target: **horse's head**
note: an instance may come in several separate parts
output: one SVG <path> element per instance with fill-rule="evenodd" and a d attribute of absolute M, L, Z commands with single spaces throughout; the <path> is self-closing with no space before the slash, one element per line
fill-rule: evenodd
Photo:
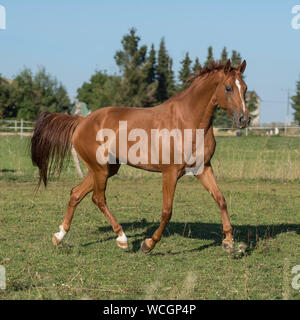
<path fill-rule="evenodd" d="M 222 108 L 226 110 L 230 117 L 233 118 L 239 128 L 244 128 L 249 125 L 250 121 L 249 113 L 246 104 L 245 99 L 245 95 L 247 87 L 241 76 L 245 70 L 246 66 L 246 61 L 244 60 L 242 64 L 237 68 L 232 68 L 231 65 L 230 60 L 227 60 L 223 70 L 224 74 L 223 79 L 219 84 L 216 91 L 217 104 Z"/>

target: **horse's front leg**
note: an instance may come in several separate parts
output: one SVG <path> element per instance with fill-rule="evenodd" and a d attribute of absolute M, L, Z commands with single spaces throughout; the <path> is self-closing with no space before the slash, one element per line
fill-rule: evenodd
<path fill-rule="evenodd" d="M 202 184 L 208 191 L 212 195 L 214 199 L 217 203 L 219 207 L 222 219 L 223 231 L 226 237 L 223 241 L 223 249 L 228 252 L 232 253 L 234 250 L 234 241 L 232 235 L 232 227 L 229 218 L 227 208 L 226 201 L 223 195 L 218 187 L 214 177 L 213 172 L 211 165 L 205 166 L 202 174 L 196 176 L 197 180 L 198 178 Z"/>
<path fill-rule="evenodd" d="M 163 172 L 163 200 L 162 213 L 160 225 L 151 238 L 149 238 L 142 242 L 141 248 L 144 253 L 148 253 L 155 247 L 156 243 L 160 241 L 163 232 L 166 226 L 171 218 L 172 212 L 172 207 L 173 201 L 176 185 L 178 179 L 178 175 L 176 170 L 170 170 L 167 172 Z"/>

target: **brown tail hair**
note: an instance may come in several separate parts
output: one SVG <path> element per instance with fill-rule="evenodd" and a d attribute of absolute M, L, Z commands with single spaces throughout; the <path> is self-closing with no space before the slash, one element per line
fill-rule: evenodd
<path fill-rule="evenodd" d="M 60 174 L 63 165 L 64 159 L 69 152 L 71 147 L 71 139 L 74 132 L 82 117 L 78 116 L 73 116 L 65 114 L 52 113 L 48 112 L 44 112 L 38 117 L 31 141 L 31 153 L 32 163 L 39 168 L 39 179 L 38 188 L 43 180 L 43 182 L 46 188 L 47 184 L 48 178 L 52 173 L 57 172 Z"/>

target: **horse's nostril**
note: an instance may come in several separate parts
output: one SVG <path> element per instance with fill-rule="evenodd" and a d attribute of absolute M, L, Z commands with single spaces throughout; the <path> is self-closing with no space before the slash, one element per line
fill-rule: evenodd
<path fill-rule="evenodd" d="M 237 119 L 237 122 L 238 126 L 242 128 L 243 127 L 245 127 L 249 125 L 250 123 L 250 117 L 248 115 L 244 114 L 240 115 Z"/>
<path fill-rule="evenodd" d="M 240 113 L 235 115 L 235 121 L 238 127 L 242 128 L 246 127 L 249 123 L 250 119 L 249 120 L 249 116 L 248 114 Z"/>

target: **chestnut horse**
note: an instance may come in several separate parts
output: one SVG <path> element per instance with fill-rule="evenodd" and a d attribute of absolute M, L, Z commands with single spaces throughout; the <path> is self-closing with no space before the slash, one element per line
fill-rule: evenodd
<path fill-rule="evenodd" d="M 117 133 L 119 121 L 126 121 L 128 131 L 140 128 L 150 135 L 151 129 L 190 129 L 194 130 L 201 129 L 204 134 L 204 142 L 203 171 L 194 175 L 210 193 L 218 205 L 220 210 L 225 238 L 222 243 L 225 250 L 229 252 L 233 251 L 234 243 L 232 235 L 232 228 L 229 218 L 225 199 L 218 187 L 215 180 L 211 164 L 211 159 L 214 153 L 216 144 L 214 136 L 212 119 L 214 111 L 217 105 L 226 110 L 239 128 L 245 128 L 249 123 L 250 119 L 245 100 L 246 85 L 241 76 L 246 68 L 246 60 L 237 68 L 232 67 L 229 59 L 225 65 L 214 63 L 194 74 L 188 80 L 192 83 L 183 91 L 158 106 L 147 108 L 110 107 L 100 109 L 92 113 L 85 118 L 63 114 L 44 112 L 37 120 L 31 143 L 31 154 L 33 164 L 39 168 L 40 179 L 46 187 L 48 177 L 55 170 L 61 171 L 64 158 L 73 146 L 88 170 L 86 178 L 78 185 L 72 189 L 66 213 L 60 228 L 60 232 L 54 234 L 52 240 L 54 245 L 58 245 L 69 230 L 76 207 L 89 192 L 93 191 L 92 200 L 103 213 L 111 225 L 113 230 L 117 235 L 117 245 L 124 249 L 128 248 L 127 238 L 121 226 L 108 208 L 105 197 L 105 192 L 108 178 L 117 173 L 121 163 L 120 154 L 116 154 L 117 162 L 100 163 L 96 158 L 97 151 L 104 141 L 99 141 L 98 132 L 103 129 L 107 129 Z M 161 239 L 162 234 L 172 215 L 172 206 L 175 189 L 178 179 L 184 175 L 189 164 L 185 162 L 178 164 L 171 158 L 170 163 L 163 163 L 160 156 L 158 163 L 141 162 L 137 163 L 127 162 L 131 166 L 150 171 L 162 172 L 162 185 L 163 196 L 162 213 L 160 225 L 150 238 L 143 240 L 141 247 L 144 253 L 149 253 Z M 175 136 L 174 141 L 169 146 L 172 156 L 174 152 Z M 127 141 L 125 145 L 128 151 L 133 142 Z M 159 149 L 161 153 L 164 146 L 161 142 Z"/>

